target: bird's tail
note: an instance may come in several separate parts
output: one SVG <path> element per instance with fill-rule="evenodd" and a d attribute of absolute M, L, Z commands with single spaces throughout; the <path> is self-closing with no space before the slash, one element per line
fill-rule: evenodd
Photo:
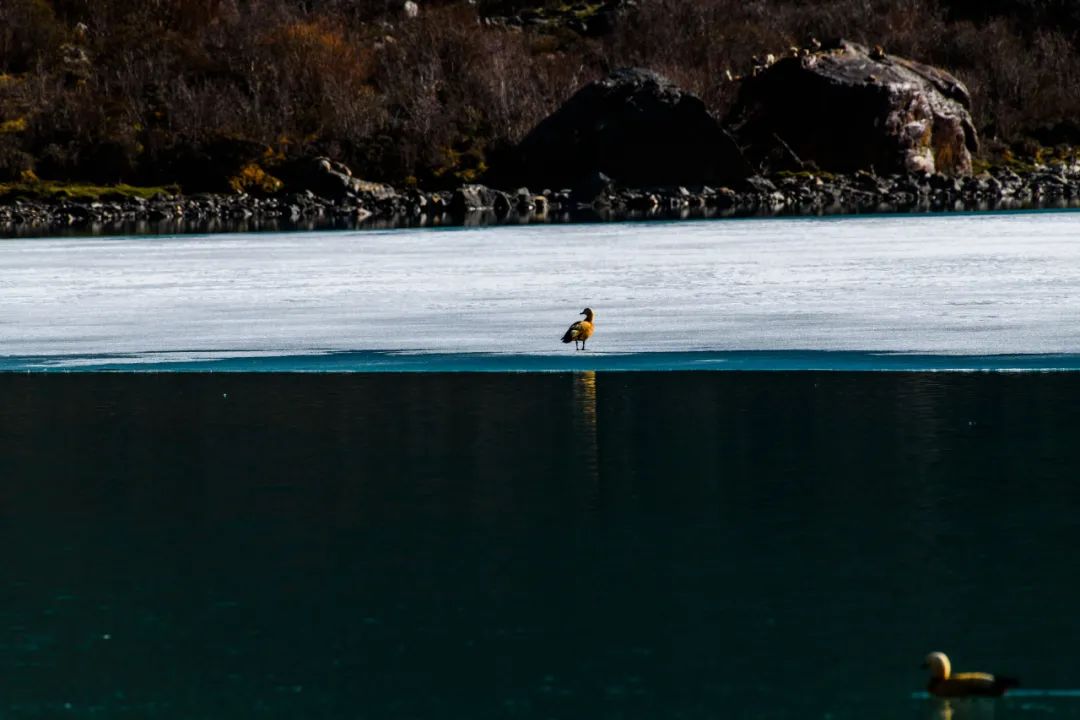
<path fill-rule="evenodd" d="M 568 330 L 561 339 L 562 342 L 567 344 L 571 342 L 573 339 L 571 331 Z"/>

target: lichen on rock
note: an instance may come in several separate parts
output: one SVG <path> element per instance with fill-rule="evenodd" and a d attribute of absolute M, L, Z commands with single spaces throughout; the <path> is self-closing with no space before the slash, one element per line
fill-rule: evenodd
<path fill-rule="evenodd" d="M 737 100 L 727 119 L 751 159 L 762 163 L 779 140 L 804 161 L 813 162 L 819 169 L 843 172 L 871 169 L 879 173 L 920 172 L 967 175 L 972 173 L 972 153 L 978 150 L 977 135 L 969 113 L 970 97 L 964 84 L 943 70 L 841 40 L 819 49 L 780 60 L 743 81 Z"/>

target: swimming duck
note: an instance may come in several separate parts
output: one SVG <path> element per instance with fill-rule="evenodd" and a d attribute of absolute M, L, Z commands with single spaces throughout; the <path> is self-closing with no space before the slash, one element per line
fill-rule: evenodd
<path fill-rule="evenodd" d="M 1019 681 L 1013 678 L 979 672 L 951 673 L 951 665 L 947 656 L 941 652 L 932 652 L 926 656 L 923 668 L 931 670 L 931 677 L 927 687 L 930 694 L 941 697 L 1002 696 L 1008 687 L 1018 687 Z"/>
<path fill-rule="evenodd" d="M 580 314 L 585 316 L 585 319 L 573 323 L 568 329 L 561 339 L 563 343 L 575 342 L 575 349 L 578 349 L 577 342 L 581 342 L 581 349 L 585 350 L 585 342 L 592 336 L 594 329 L 594 311 L 590 308 L 585 308 Z"/>

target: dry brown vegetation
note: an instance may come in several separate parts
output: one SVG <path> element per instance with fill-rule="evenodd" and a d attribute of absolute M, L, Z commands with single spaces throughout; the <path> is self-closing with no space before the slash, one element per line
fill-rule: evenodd
<path fill-rule="evenodd" d="M 400 0 L 3 0 L 0 4 L 0 180 L 35 174 L 53 179 L 102 182 L 183 183 L 188 189 L 237 187 L 235 174 L 273 167 L 291 157 L 320 153 L 342 160 L 369 179 L 440 184 L 480 177 L 493 154 L 517 140 L 582 84 L 624 64 L 652 67 L 698 94 L 722 116 L 738 88 L 724 74 L 749 72 L 752 55 L 779 54 L 815 38 L 843 36 L 948 69 L 967 83 L 974 101 L 973 112 L 989 151 L 1034 149 L 1033 138 L 1045 143 L 1080 141 L 1073 120 L 1080 110 L 1080 59 L 1076 34 L 1079 10 L 1046 0 L 822 0 L 638 0 L 605 37 L 584 37 L 565 27 L 523 31 L 485 23 L 477 12 L 508 11 L 508 3 L 422 2 L 419 18 L 406 18 Z M 596 5 L 580 5 L 580 13 L 595 11 Z M 518 2 L 513 10 L 543 3 Z"/>

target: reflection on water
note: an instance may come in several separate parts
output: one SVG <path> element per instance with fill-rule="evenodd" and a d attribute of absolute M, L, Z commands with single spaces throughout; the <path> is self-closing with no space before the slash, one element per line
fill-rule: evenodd
<path fill-rule="evenodd" d="M 575 411 L 576 443 L 584 472 L 593 493 L 593 506 L 598 507 L 601 501 L 602 488 L 600 479 L 598 449 L 597 404 L 596 372 L 590 370 L 574 374 L 574 383 L 573 400 Z"/>
<path fill-rule="evenodd" d="M 997 707 L 1009 701 L 987 698 L 970 698 L 956 699 L 950 698 L 938 699 L 927 700 L 926 706 L 930 711 L 923 716 L 930 720 L 995 720 Z"/>
<path fill-rule="evenodd" d="M 969 201 L 957 199 L 949 203 L 928 197 L 896 203 L 874 201 L 858 204 L 835 202 L 829 205 L 809 204 L 766 204 L 729 207 L 680 206 L 670 207 L 664 204 L 649 210 L 636 210 L 584 207 L 566 211 L 519 214 L 515 212 L 501 215 L 491 210 L 452 214 L 401 213 L 391 216 L 370 217 L 353 212 L 341 214 L 325 214 L 297 219 L 221 217 L 195 219 L 186 217 L 151 220 L 131 220 L 116 222 L 94 222 L 57 226 L 30 224 L 0 224 L 0 238 L 9 237 L 206 234 L 215 233 L 284 232 L 328 230 L 375 230 L 438 227 L 479 227 L 499 225 L 598 223 L 634 220 L 692 220 L 748 217 L 865 215 L 870 214 L 913 214 L 988 211 L 1058 210 L 1080 209 L 1080 199 L 1038 197 L 1026 200 L 1007 198 L 995 201 Z"/>
<path fill-rule="evenodd" d="M 1080 716 L 1080 700 L 1052 695 L 975 702 L 912 698 L 927 682 L 918 666 L 929 649 L 945 649 L 959 666 L 1008 671 L 1047 688 L 1076 688 L 1079 664 L 1073 647 L 1080 583 L 1065 560 L 1079 540 L 1080 374 L 969 375 L 802 373 L 597 373 L 574 374 L 236 375 L 0 376 L 0 716 L 18 718 L 363 717 L 384 718 L 899 718 Z"/>

